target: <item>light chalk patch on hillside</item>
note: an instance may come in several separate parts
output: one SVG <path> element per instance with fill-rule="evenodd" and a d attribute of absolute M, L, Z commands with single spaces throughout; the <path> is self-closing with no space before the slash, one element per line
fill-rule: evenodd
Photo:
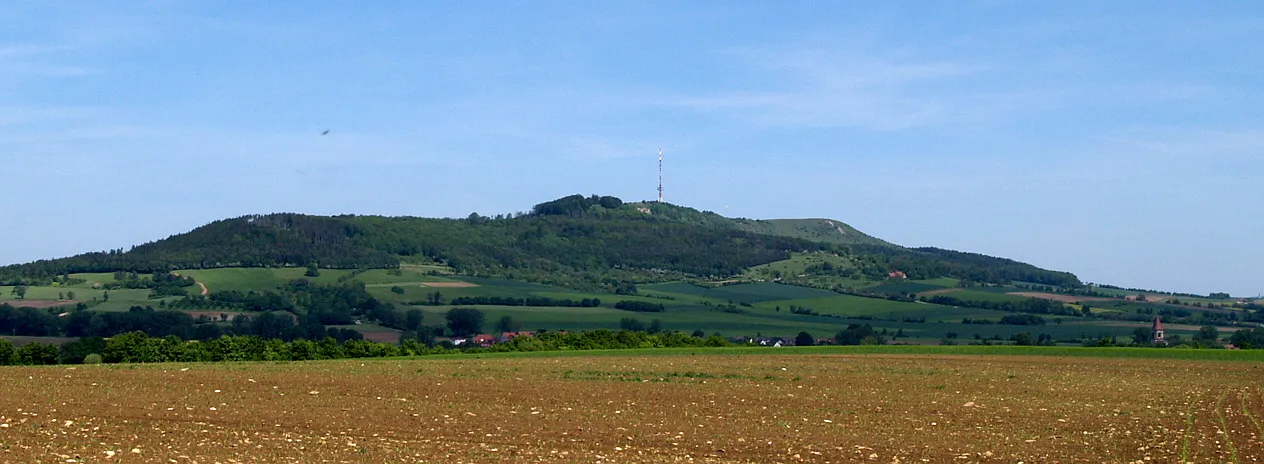
<path fill-rule="evenodd" d="M 921 292 L 916 295 L 920 297 L 925 296 L 931 296 L 959 292 L 963 290 L 962 288 L 941 288 L 943 289 L 938 289 Z"/>
<path fill-rule="evenodd" d="M 426 282 L 421 284 L 422 286 L 440 288 L 467 288 L 478 287 L 479 285 L 467 282 L 455 281 L 453 282 Z"/>

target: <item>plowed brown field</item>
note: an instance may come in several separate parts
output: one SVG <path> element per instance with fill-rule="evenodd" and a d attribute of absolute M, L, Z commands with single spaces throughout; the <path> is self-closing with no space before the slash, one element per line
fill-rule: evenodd
<path fill-rule="evenodd" d="M 922 355 L 812 355 L 804 354 L 454 359 L 271 363 L 0 368 L 0 462 L 540 462 L 1005 462 L 1256 462 L 1264 457 L 1264 369 L 1258 363 L 1129 359 Z"/>

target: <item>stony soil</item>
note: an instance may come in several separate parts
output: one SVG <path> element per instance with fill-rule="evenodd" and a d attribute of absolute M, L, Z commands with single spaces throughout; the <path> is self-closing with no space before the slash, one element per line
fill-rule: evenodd
<path fill-rule="evenodd" d="M 873 463 L 1254 462 L 1264 458 L 1264 366 L 1252 363 L 978 356 L 825 355 L 702 355 L 688 356 L 512 358 L 267 363 L 0 368 L 0 462 L 201 462 L 869 462 Z"/>

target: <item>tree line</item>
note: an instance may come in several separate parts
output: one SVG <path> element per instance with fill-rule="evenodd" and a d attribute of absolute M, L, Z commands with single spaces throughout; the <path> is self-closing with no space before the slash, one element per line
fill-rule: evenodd
<path fill-rule="evenodd" d="M 666 309 L 663 304 L 629 300 L 624 300 L 616 303 L 614 307 L 621 310 L 636 312 L 664 312 Z"/>
<path fill-rule="evenodd" d="M 1080 317 L 1085 316 L 1084 312 L 1076 310 L 1056 301 L 1034 298 L 1027 298 L 1020 301 L 989 301 L 961 299 L 947 295 L 934 295 L 929 298 L 923 298 L 922 301 L 947 306 L 974 308 L 1012 312 Z"/>
<path fill-rule="evenodd" d="M 286 340 L 305 338 L 315 339 L 327 336 L 339 340 L 348 340 L 364 338 L 358 331 L 326 326 L 310 315 L 300 316 L 283 312 L 267 312 L 250 315 L 238 314 L 231 318 L 213 319 L 203 316 L 195 318 L 185 311 L 157 310 L 151 307 L 134 306 L 127 311 L 117 312 L 103 312 L 72 310 L 61 316 L 37 308 L 14 308 L 9 305 L 0 305 L 0 335 L 46 337 L 109 337 L 128 332 L 140 332 L 152 337 L 174 337 L 184 340 L 207 340 L 226 335 L 248 335 Z"/>
<path fill-rule="evenodd" d="M 534 296 L 524 297 L 474 296 L 452 298 L 450 305 L 464 306 L 481 305 L 514 306 L 539 307 L 598 307 L 602 304 L 599 298 L 585 298 L 577 301 L 569 299 L 555 299 L 547 297 Z M 442 299 L 436 298 L 428 301 L 438 303 Z"/>
<path fill-rule="evenodd" d="M 962 252 L 931 247 L 910 249 L 866 244 L 850 245 L 853 253 L 862 259 L 855 260 L 859 270 L 870 279 L 879 280 L 887 278 L 888 272 L 903 271 L 909 279 L 929 279 L 948 276 L 978 282 L 1004 285 L 1017 281 L 1071 288 L 1082 287 L 1082 282 L 1072 273 L 1042 269 L 1032 265 L 1011 260 L 974 253 Z"/>
<path fill-rule="evenodd" d="M 123 363 L 258 361 L 287 361 L 404 356 L 420 356 L 438 354 L 528 351 L 545 351 L 690 347 L 721 347 L 731 345 L 718 336 L 704 338 L 675 332 L 646 333 L 623 330 L 617 332 L 603 329 L 583 332 L 547 332 L 532 336 L 524 336 L 486 348 L 476 347 L 453 349 L 438 345 L 429 345 L 413 340 L 405 340 L 399 345 L 358 340 L 339 341 L 328 337 L 317 340 L 300 339 L 296 340 L 268 339 L 252 335 L 224 336 L 207 340 L 182 340 L 174 336 L 152 337 L 142 332 L 130 332 L 107 339 L 92 338 L 66 344 L 62 348 L 40 343 L 30 343 L 17 348 L 9 341 L 0 339 L 0 365 L 29 364 L 73 364 L 87 362 Z"/>

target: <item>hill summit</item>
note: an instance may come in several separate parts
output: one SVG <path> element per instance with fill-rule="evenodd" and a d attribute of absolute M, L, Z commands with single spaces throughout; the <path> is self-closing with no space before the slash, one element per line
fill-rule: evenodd
<path fill-rule="evenodd" d="M 908 250 L 863 233 L 840 221 L 827 219 L 752 220 L 727 218 L 714 213 L 657 202 L 626 203 L 616 197 L 574 195 L 535 205 L 529 213 L 490 217 L 474 214 L 463 219 L 342 215 L 318 216 L 290 213 L 245 216 L 217 221 L 177 235 L 124 250 L 91 253 L 0 268 L 0 283 L 33 281 L 77 272 L 165 272 L 178 269 L 312 266 L 347 269 L 392 268 L 408 262 L 443 265 L 462 275 L 495 276 L 581 288 L 615 289 L 618 285 L 685 279 L 722 279 L 741 274 L 755 266 L 786 260 L 798 253 L 826 253 L 847 261 L 840 271 L 880 278 L 897 271 L 912 278 L 952 277 L 982 282 L 1006 282 L 1014 280 L 1051 285 L 1078 286 L 1080 281 L 1072 274 L 1045 270 L 1011 260 L 930 248 Z"/>

